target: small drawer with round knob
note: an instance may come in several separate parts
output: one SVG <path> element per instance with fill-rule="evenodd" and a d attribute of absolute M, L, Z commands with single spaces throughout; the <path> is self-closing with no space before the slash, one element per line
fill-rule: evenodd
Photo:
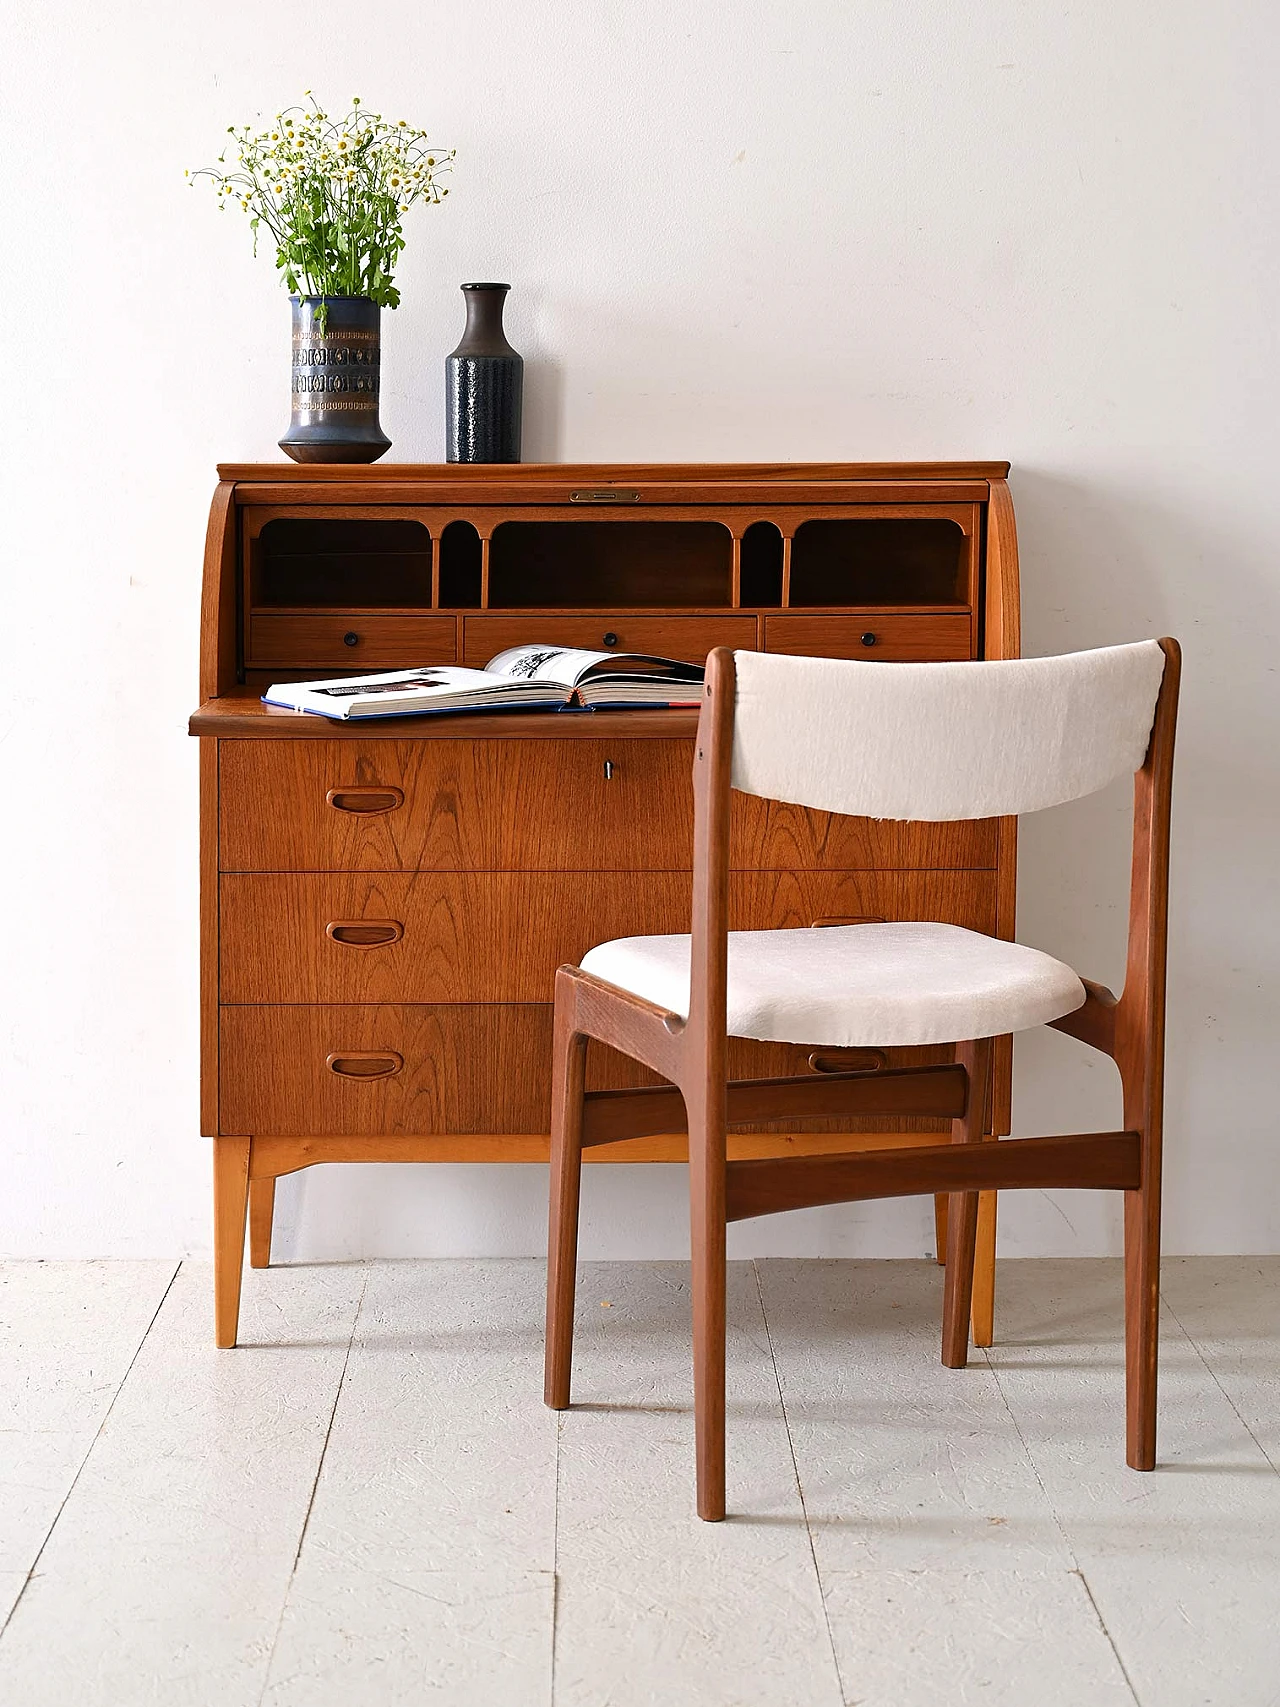
<path fill-rule="evenodd" d="M 565 615 L 532 612 L 526 615 L 486 614 L 465 617 L 462 662 L 470 667 L 481 668 L 501 651 L 533 640 L 581 649 L 622 653 L 642 653 L 702 664 L 709 651 L 720 645 L 752 651 L 758 646 L 756 617 L 734 613 L 702 616 L 633 615 L 610 612 Z"/>
<path fill-rule="evenodd" d="M 765 618 L 765 650 L 773 653 L 893 662 L 968 659 L 972 654 L 972 632 L 970 611 L 911 611 L 881 609 L 852 614 L 772 614 Z"/>
<path fill-rule="evenodd" d="M 384 669 L 454 662 L 456 657 L 456 622 L 454 618 L 379 611 L 298 612 L 256 611 L 251 613 L 248 630 L 249 654 L 245 663 L 251 668 L 321 669 L 333 664 L 357 671 L 365 667 Z"/>

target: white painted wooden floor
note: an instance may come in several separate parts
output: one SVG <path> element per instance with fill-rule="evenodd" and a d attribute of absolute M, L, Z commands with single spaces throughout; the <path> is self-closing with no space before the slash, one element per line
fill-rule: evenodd
<path fill-rule="evenodd" d="M 861 1707 L 1278 1707 L 1280 1683 L 1280 1259 L 1183 1259 L 1166 1264 L 1160 1470 L 1143 1477 L 1124 1468 L 1120 1272 L 1110 1261 L 1003 1262 L 997 1350 L 955 1373 L 937 1363 L 941 1272 L 929 1263 L 766 1261 L 733 1265 L 730 1294 L 730 1521 L 709 1527 L 692 1516 L 687 1289 L 683 1264 L 591 1265 L 583 1271 L 575 1410 L 557 1419 L 540 1405 L 542 1265 L 530 1262 L 408 1262 L 273 1270 L 247 1275 L 242 1349 L 218 1354 L 211 1346 L 211 1274 L 194 1263 L 0 1264 L 0 1702 L 6 1707 L 388 1707 L 425 1702 L 472 1707 L 789 1704 Z"/>

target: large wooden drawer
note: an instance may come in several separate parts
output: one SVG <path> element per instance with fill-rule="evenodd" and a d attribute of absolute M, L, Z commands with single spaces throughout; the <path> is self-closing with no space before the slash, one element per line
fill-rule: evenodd
<path fill-rule="evenodd" d="M 854 615 L 771 615 L 765 618 L 765 650 L 775 653 L 895 662 L 969 659 L 971 652 L 971 619 L 968 611 L 943 613 L 868 611 Z"/>
<path fill-rule="evenodd" d="M 219 867 L 225 871 L 409 872 L 418 870 L 689 871 L 692 854 L 691 740 L 509 740 L 496 731 L 494 740 L 219 741 Z M 997 831 L 993 823 L 899 824 L 810 812 L 795 806 L 736 796 L 730 862 L 741 869 L 993 868 Z"/>
<path fill-rule="evenodd" d="M 435 1133 L 545 1133 L 549 1125 L 552 1010 L 550 1004 L 443 1006 L 403 1005 L 231 1007 L 220 1010 L 220 1130 L 226 1134 L 324 1136 L 425 1135 Z M 786 1076 L 867 1064 L 867 1052 L 813 1051 L 804 1046 L 736 1041 L 730 1044 L 729 1068 L 732 1078 Z M 589 1050 L 588 1088 L 610 1088 L 658 1082 L 646 1069 L 594 1043 Z M 806 1122 L 805 1130 L 933 1129 L 938 1123 L 879 1119 Z M 949 1049 L 891 1050 L 890 1066 L 950 1059 Z"/>
<path fill-rule="evenodd" d="M 223 876 L 220 891 L 220 998 L 223 1003 L 537 1003 L 551 999 L 556 966 L 579 962 L 590 947 L 616 937 L 688 931 L 692 883 L 688 872 L 442 873 L 366 875 L 268 874 Z M 818 923 L 882 919 L 931 919 L 992 932 L 995 926 L 995 878 L 992 872 L 898 871 L 733 873 L 730 883 L 730 926 L 735 929 L 806 928 Z"/>
<path fill-rule="evenodd" d="M 740 615 L 688 616 L 640 616 L 607 611 L 591 615 L 528 614 L 467 616 L 464 622 L 463 663 L 480 668 L 504 649 L 531 642 L 550 642 L 589 650 L 644 653 L 702 664 L 711 650 L 720 645 L 753 651 L 757 645 L 757 625 L 755 616 Z"/>
<path fill-rule="evenodd" d="M 454 617 L 425 616 L 354 610 L 300 614 L 254 613 L 249 622 L 249 666 L 256 668 L 299 668 L 336 666 L 352 673 L 371 668 L 408 668 L 456 661 L 457 627 Z"/>

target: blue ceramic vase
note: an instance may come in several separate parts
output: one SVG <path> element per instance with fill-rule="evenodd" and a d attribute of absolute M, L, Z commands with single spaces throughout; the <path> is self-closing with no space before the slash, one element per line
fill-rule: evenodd
<path fill-rule="evenodd" d="M 279 447 L 300 463 L 369 463 L 383 455 L 391 443 L 379 425 L 380 369 L 380 307 L 369 298 L 335 296 L 303 297 L 292 296 L 292 329 L 291 423 Z"/>

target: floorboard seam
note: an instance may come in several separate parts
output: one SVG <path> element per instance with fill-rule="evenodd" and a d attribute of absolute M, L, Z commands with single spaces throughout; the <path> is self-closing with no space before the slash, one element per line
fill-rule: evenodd
<path fill-rule="evenodd" d="M 1080 1571 L 1080 1565 L 1071 1540 L 1058 1514 L 1041 1475 L 1033 1453 L 1008 1398 L 1001 1381 L 999 1367 L 993 1360 L 989 1350 L 979 1348 L 995 1381 L 996 1387 L 1046 1504 L 1053 1517 L 1053 1521 L 1071 1560 L 1071 1570 Z"/>
<path fill-rule="evenodd" d="M 561 1416 L 556 1417 L 553 1511 L 552 1592 L 551 1645 L 549 1680 L 549 1705 L 554 1707 L 556 1688 L 556 1670 L 558 1635 L 559 1593 L 559 1507 L 561 1487 L 561 1447 L 565 1419 Z"/>
<path fill-rule="evenodd" d="M 1104 1619 L 1068 1534 L 1054 1506 L 1028 1443 L 1003 1387 L 998 1366 L 993 1359 L 989 1350 L 983 1349 L 982 1354 L 995 1380 L 997 1388 L 1049 1510 L 1071 1560 L 1071 1572 L 1079 1577 L 1094 1613 L 1112 1651 L 1130 1694 L 1137 1707 L 1143 1707 L 1115 1640 Z"/>
<path fill-rule="evenodd" d="M 96 1431 L 47 1530 L 10 1610 L 0 1627 L 1 1640 L 24 1597 L 57 1525 L 81 1477 L 96 1444 L 112 1413 L 122 1391 L 161 1310 L 182 1268 L 180 1260 L 175 1266 L 152 1313 Z"/>
<path fill-rule="evenodd" d="M 1168 1312 L 1194 1350 L 1202 1365 L 1237 1418 L 1266 1461 L 1276 1473 L 1280 1475 L 1280 1467 L 1254 1432 L 1227 1390 L 1222 1384 L 1199 1343 L 1177 1316 L 1175 1311 L 1162 1290 L 1161 1299 Z"/>
<path fill-rule="evenodd" d="M 1117 1644 L 1103 1616 L 1084 1571 L 1077 1566 L 1076 1571 L 1101 1629 L 1111 1649 L 1127 1687 L 1137 1707 L 1143 1707 L 1135 1686 L 1121 1655 Z"/>
<path fill-rule="evenodd" d="M 752 1265 L 770 1359 L 778 1393 L 780 1410 L 783 1421 L 810 1552 L 838 1692 L 842 1703 L 847 1701 L 818 1562 L 793 1440 L 770 1328 L 768 1323 L 758 1260 L 752 1258 Z"/>
<path fill-rule="evenodd" d="M 366 1264 L 346 1349 L 322 1443 L 294 1557 L 284 1591 L 264 1670 L 262 1688 L 258 1697 L 258 1707 L 262 1707 L 270 1686 L 272 1666 L 289 1600 L 314 1506 L 325 1459 L 349 1364 L 351 1352 L 359 1326 L 369 1279 L 369 1268 Z"/>

